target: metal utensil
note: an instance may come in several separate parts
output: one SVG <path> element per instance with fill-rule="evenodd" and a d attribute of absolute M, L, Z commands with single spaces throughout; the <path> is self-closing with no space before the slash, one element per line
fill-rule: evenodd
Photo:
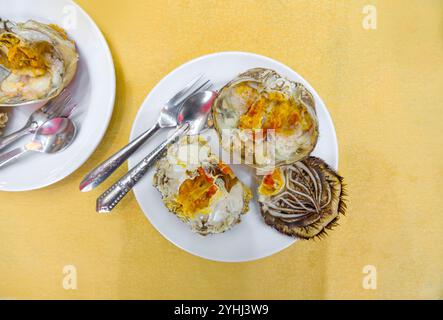
<path fill-rule="evenodd" d="M 64 91 L 62 94 L 53 99 L 40 109 L 35 111 L 32 113 L 24 127 L 8 135 L 4 136 L 0 138 L 0 149 L 10 145 L 11 144 L 26 135 L 36 133 L 40 126 L 41 126 L 49 120 L 59 117 L 69 117 L 76 105 L 77 104 L 72 102 L 72 97 L 68 91 Z"/>
<path fill-rule="evenodd" d="M 44 153 L 55 153 L 61 151 L 71 144 L 75 135 L 76 129 L 74 123 L 68 118 L 55 118 L 48 121 L 41 126 L 35 134 L 32 140 L 23 147 L 14 149 L 14 150 L 7 152 L 0 156 L 0 167 L 1 167 L 23 155 L 29 151 Z"/>
<path fill-rule="evenodd" d="M 194 135 L 199 133 L 205 126 L 214 100 L 217 94 L 212 91 L 203 91 L 195 94 L 185 101 L 178 117 L 179 126 L 171 136 L 155 149 L 119 180 L 115 183 L 98 198 L 96 210 L 101 213 L 106 213 L 110 212 L 145 174 L 148 170 L 165 151 L 167 146 L 173 142 L 179 137 L 185 134 Z"/>
<path fill-rule="evenodd" d="M 162 108 L 158 119 L 155 125 L 151 128 L 143 133 L 127 145 L 99 165 L 84 177 L 84 178 L 80 184 L 80 190 L 84 192 L 90 191 L 99 185 L 105 180 L 119 167 L 152 136 L 161 128 L 176 127 L 177 125 L 177 117 L 180 107 L 185 100 L 197 92 L 204 90 L 208 90 L 212 85 L 211 82 L 202 76 L 200 76 L 192 81 L 183 89 L 172 97 Z"/>

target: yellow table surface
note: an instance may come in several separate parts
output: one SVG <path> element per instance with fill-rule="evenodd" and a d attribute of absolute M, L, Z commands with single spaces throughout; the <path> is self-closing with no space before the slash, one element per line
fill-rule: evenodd
<path fill-rule="evenodd" d="M 112 298 L 136 299 L 147 298 L 245 299 L 352 298 L 358 299 L 443 298 L 442 176 L 443 170 L 443 2 L 439 0 L 390 1 L 206 0 L 145 1 L 141 0 L 78 0 L 79 4 L 92 16 L 107 38 L 116 66 L 117 94 L 114 114 L 103 142 L 90 159 L 78 170 L 63 181 L 44 189 L 25 193 L 0 192 L 0 298 Z M 301 241 L 281 252 L 259 261 L 232 264 L 207 261 L 184 252 L 163 238 L 148 221 L 138 206 L 132 194 L 109 216 L 95 214 L 95 198 L 105 187 L 86 194 L 78 192 L 78 184 L 86 173 L 126 143 L 137 111 L 145 96 L 162 77 L 186 61 L 208 53 L 231 50 L 253 52 L 274 58 L 293 68 L 309 81 L 326 103 L 334 121 L 338 137 L 340 156 L 339 171 L 345 177 L 349 194 L 348 213 L 340 222 L 340 226 L 325 239 L 317 241 Z M 377 10 L 377 30 L 362 28 L 363 6 L 373 4 Z M 77 290 L 65 290 L 62 284 L 64 265 L 75 265 L 77 272 Z M 371 291 L 363 287 L 363 267 L 371 264 L 377 269 L 377 288 Z"/>

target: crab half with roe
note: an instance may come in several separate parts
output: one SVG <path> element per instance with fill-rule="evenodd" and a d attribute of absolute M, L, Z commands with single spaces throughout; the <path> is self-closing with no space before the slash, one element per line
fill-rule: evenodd
<path fill-rule="evenodd" d="M 218 133 L 222 147 L 232 153 L 236 153 L 240 155 L 245 164 L 260 169 L 267 170 L 298 161 L 309 155 L 313 150 L 318 140 L 318 123 L 313 95 L 301 84 L 291 81 L 281 76 L 274 71 L 269 69 L 258 68 L 249 70 L 241 74 L 221 89 L 213 107 L 213 115 L 215 127 Z"/>
<path fill-rule="evenodd" d="M 0 67 L 1 72 L 0 81 L 0 106 L 14 106 L 37 100 L 43 100 L 51 98 L 57 95 L 70 83 L 74 76 L 77 68 L 78 55 L 74 42 L 70 40 L 64 30 L 56 25 L 46 24 L 31 20 L 24 23 L 18 23 L 0 20 Z"/>
<path fill-rule="evenodd" d="M 206 140 L 198 136 L 185 136 L 168 148 L 167 154 L 157 162 L 153 185 L 160 191 L 163 201 L 168 209 L 175 214 L 181 220 L 190 226 L 193 231 L 202 235 L 221 233 L 228 230 L 241 221 L 241 216 L 248 211 L 248 204 L 252 197 L 251 190 L 237 178 L 231 168 L 221 162 L 212 152 Z"/>

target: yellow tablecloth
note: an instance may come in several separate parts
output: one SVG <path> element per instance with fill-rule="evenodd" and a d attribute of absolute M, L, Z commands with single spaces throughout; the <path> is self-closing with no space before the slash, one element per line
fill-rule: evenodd
<path fill-rule="evenodd" d="M 306 298 L 443 298 L 442 176 L 443 168 L 443 2 L 438 0 L 391 1 L 205 0 L 146 1 L 142 0 L 78 0 L 79 4 L 86 10 L 101 28 L 111 47 L 117 74 L 117 95 L 114 115 L 103 143 L 81 168 L 65 180 L 45 189 L 26 193 L 0 193 L 0 298 L 195 298 L 202 299 L 225 298 L 283 299 Z M 230 50 L 254 52 L 277 59 L 296 70 L 313 85 L 326 103 L 336 126 L 340 151 L 340 172 L 345 177 L 349 194 L 348 214 L 328 238 L 318 241 L 301 241 L 276 255 L 254 262 L 232 264 L 207 261 L 180 250 L 163 238 L 146 219 L 131 194 L 113 214 L 106 216 L 95 214 L 95 198 L 104 188 L 85 194 L 78 192 L 78 184 L 85 174 L 127 142 L 134 117 L 145 96 L 164 75 L 188 60 L 209 53 Z M 75 266 L 77 273 L 77 290 L 65 290 L 63 268 L 67 265 Z M 375 266 L 377 273 L 377 289 L 365 289 L 363 268 L 368 265 Z M 377 10 L 377 29 L 364 28 L 364 19 L 370 12 L 363 8 L 368 4 Z"/>

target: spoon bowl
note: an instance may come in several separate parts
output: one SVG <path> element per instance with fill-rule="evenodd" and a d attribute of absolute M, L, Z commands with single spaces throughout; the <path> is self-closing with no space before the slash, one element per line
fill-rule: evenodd
<path fill-rule="evenodd" d="M 41 126 L 37 131 L 31 143 L 39 146 L 38 150 L 37 148 L 32 150 L 44 153 L 55 153 L 63 150 L 70 145 L 74 137 L 76 132 L 76 128 L 73 122 L 68 118 L 55 118 L 49 121 L 48 121 Z"/>
<path fill-rule="evenodd" d="M 213 91 L 204 91 L 195 94 L 189 98 L 184 102 L 182 107 L 178 115 L 178 122 L 180 126 L 188 122 L 189 128 L 187 132 L 188 135 L 195 135 L 199 133 L 203 130 L 206 125 L 208 117 L 211 111 L 212 104 L 217 96 L 217 93 Z"/>
<path fill-rule="evenodd" d="M 36 152 L 51 154 L 62 151 L 70 145 L 75 137 L 76 132 L 76 128 L 73 122 L 68 118 L 53 118 L 42 125 L 37 131 L 31 141 L 24 146 L 5 153 L 0 156 L 0 167 L 1 167 L 14 160 L 26 153 L 31 151 Z"/>

